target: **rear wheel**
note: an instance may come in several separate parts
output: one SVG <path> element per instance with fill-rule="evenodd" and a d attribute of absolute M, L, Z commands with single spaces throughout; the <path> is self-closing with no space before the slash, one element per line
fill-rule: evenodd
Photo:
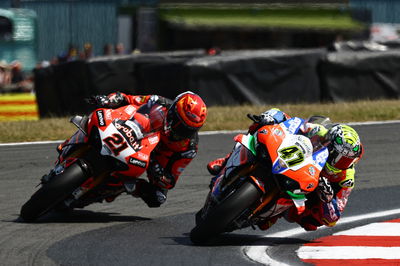
<path fill-rule="evenodd" d="M 217 205 L 212 208 L 204 219 L 197 219 L 198 223 L 191 231 L 190 238 L 193 243 L 198 245 L 205 244 L 214 237 L 223 232 L 229 224 L 245 210 L 251 206 L 254 202 L 260 198 L 262 194 L 251 181 L 247 181 L 233 193 L 230 195 Z"/>
<path fill-rule="evenodd" d="M 61 202 L 71 195 L 72 192 L 87 179 L 87 175 L 78 162 L 77 162 L 64 170 L 64 172 L 51 178 L 48 183 L 43 184 L 41 188 L 33 194 L 29 200 L 21 207 L 20 216 L 25 222 L 33 222 L 38 218 L 51 210 Z"/>

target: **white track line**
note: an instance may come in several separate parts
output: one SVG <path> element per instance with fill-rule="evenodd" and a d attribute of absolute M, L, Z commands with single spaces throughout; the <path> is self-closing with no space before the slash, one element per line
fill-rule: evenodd
<path fill-rule="evenodd" d="M 17 146 L 21 145 L 21 146 L 25 145 L 29 145 L 52 144 L 60 143 L 64 141 L 65 140 L 56 140 L 54 141 L 42 141 L 28 142 L 24 142 L 6 143 L 0 143 L 0 147 L 5 146 Z"/>
<path fill-rule="evenodd" d="M 28 142 L 24 142 L 4 143 L 0 143 L 0 147 L 5 146 L 11 146 L 26 145 L 47 144 L 54 144 L 63 142 L 65 140 L 57 140 L 53 141 L 46 141 Z M 376 121 L 360 122 L 356 122 L 348 123 L 348 125 L 370 125 L 385 124 L 400 123 L 400 120 L 390 120 L 386 121 Z M 222 130 L 218 131 L 203 131 L 198 134 L 201 135 L 208 135 L 225 134 L 229 134 L 242 133 L 247 131 L 245 130 Z"/>
<path fill-rule="evenodd" d="M 343 260 L 343 263 L 346 263 L 346 259 L 355 259 L 360 260 L 371 259 L 400 260 L 400 247 L 383 247 L 353 246 L 350 247 L 346 246 L 337 246 L 339 247 L 331 246 L 322 247 L 320 246 L 302 246 L 299 251 L 302 259 L 314 259 L 333 260 L 339 258 Z M 391 265 L 395 265 L 393 261 Z"/>
<path fill-rule="evenodd" d="M 336 246 L 326 245 L 322 241 L 321 245 L 303 245 L 296 251 L 299 258 L 303 260 L 320 260 L 326 262 L 326 264 L 333 263 L 326 260 L 333 260 L 342 259 L 344 264 L 349 262 L 346 260 L 358 260 L 360 264 L 368 262 L 361 260 L 378 259 L 392 260 L 387 263 L 394 265 L 400 260 L 400 248 L 397 244 L 392 242 L 393 239 L 395 243 L 400 235 L 400 222 L 377 222 L 335 233 L 334 236 L 339 236 L 344 237 L 344 242 L 341 242 L 338 238 Z M 364 246 L 358 242 L 353 245 L 352 240 L 359 237 L 366 237 L 365 240 L 366 245 Z M 382 244 L 386 242 L 389 243 L 393 243 L 393 246 Z M 346 237 L 350 237 L 346 241 Z"/>
<path fill-rule="evenodd" d="M 243 249 L 244 254 L 250 259 L 254 261 L 262 264 L 274 266 L 281 265 L 289 265 L 278 261 L 268 256 L 268 249 L 272 246 L 264 245 L 260 245 L 258 246 L 245 246 Z M 400 209 L 395 209 L 384 211 L 371 213 L 349 217 L 345 217 L 339 220 L 338 225 L 342 225 L 350 223 L 357 221 L 361 221 L 365 219 L 371 219 L 400 214 Z M 266 238 L 284 238 L 306 233 L 303 228 L 296 228 L 284 231 L 283 231 L 268 235 L 265 235 Z M 322 227 L 317 230 L 323 230 L 329 227 Z"/>
<path fill-rule="evenodd" d="M 339 232 L 334 234 L 335 235 L 348 235 L 355 236 L 359 235 L 372 236 L 399 236 L 400 230 L 400 223 L 372 223 L 367 225 Z"/>

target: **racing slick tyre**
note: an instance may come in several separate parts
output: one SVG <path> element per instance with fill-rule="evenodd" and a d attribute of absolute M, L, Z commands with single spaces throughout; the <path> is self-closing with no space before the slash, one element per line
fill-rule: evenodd
<path fill-rule="evenodd" d="M 71 195 L 74 190 L 86 180 L 88 176 L 78 163 L 75 163 L 64 170 L 64 172 L 51 178 L 48 182 L 43 184 L 40 189 L 36 191 L 26 203 L 21 207 L 20 216 L 25 222 L 32 222 L 41 216 L 47 213 L 64 200 Z"/>
<path fill-rule="evenodd" d="M 246 181 L 233 193 L 229 195 L 218 204 L 211 209 L 204 219 L 197 219 L 197 223 L 190 233 L 190 240 L 197 245 L 203 245 L 219 234 L 225 231 L 228 225 L 244 211 L 251 206 L 254 202 L 260 198 L 262 194 L 251 181 Z"/>

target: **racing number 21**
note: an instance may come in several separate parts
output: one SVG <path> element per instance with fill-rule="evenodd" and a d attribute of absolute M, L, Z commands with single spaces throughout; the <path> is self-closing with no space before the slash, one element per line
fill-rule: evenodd
<path fill-rule="evenodd" d="M 277 152 L 279 152 L 281 156 L 280 157 L 286 162 L 289 167 L 291 167 L 303 162 L 304 160 L 304 155 L 302 151 L 296 146 L 291 146 L 282 149 Z"/>
<path fill-rule="evenodd" d="M 106 138 L 103 140 L 109 147 L 112 151 L 115 156 L 118 156 L 120 153 L 122 151 L 128 147 L 128 145 L 124 139 L 120 134 L 119 134 L 116 133 L 111 136 Z"/>

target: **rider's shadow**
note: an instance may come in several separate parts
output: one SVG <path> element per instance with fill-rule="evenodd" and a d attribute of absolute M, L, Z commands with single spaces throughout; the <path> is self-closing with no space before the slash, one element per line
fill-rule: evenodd
<path fill-rule="evenodd" d="M 137 216 L 132 216 L 120 215 L 119 213 L 105 212 L 85 210 L 71 210 L 73 211 L 59 212 L 51 212 L 37 219 L 38 220 L 32 223 L 94 223 L 92 222 L 98 223 L 121 222 L 134 222 L 152 220 L 149 218 Z M 19 216 L 14 222 L 24 222 Z"/>

